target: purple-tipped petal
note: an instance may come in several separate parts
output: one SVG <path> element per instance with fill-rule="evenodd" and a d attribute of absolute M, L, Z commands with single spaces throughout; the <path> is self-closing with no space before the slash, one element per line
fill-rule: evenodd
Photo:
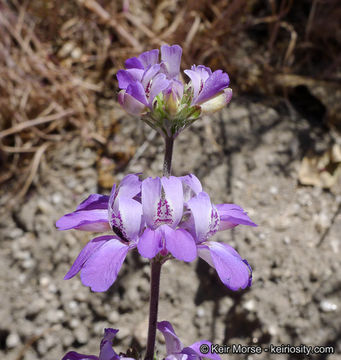
<path fill-rule="evenodd" d="M 211 98 L 221 91 L 228 87 L 229 83 L 229 78 L 227 74 L 222 72 L 222 70 L 218 70 L 212 73 L 212 74 L 206 81 L 203 88 L 198 97 L 195 101 L 195 104 L 199 104 L 202 102 Z"/>
<path fill-rule="evenodd" d="M 161 183 L 165 193 L 165 197 L 164 201 L 166 202 L 168 206 L 167 208 L 170 212 L 169 216 L 171 217 L 171 222 L 169 225 L 174 227 L 178 225 L 183 215 L 183 208 L 184 204 L 183 195 L 183 189 L 181 180 L 179 178 L 172 176 L 168 177 L 170 178 L 164 177 L 161 178 Z M 165 215 L 167 216 L 167 212 Z"/>
<path fill-rule="evenodd" d="M 56 222 L 56 226 L 57 226 L 59 230 L 66 230 L 74 228 L 81 230 L 90 231 L 107 231 L 108 229 L 105 218 L 108 204 L 109 197 L 96 194 L 92 194 L 78 206 L 75 212 L 65 215 Z"/>
<path fill-rule="evenodd" d="M 143 104 L 147 106 L 148 106 L 148 103 L 144 87 L 143 86 L 140 82 L 136 81 L 132 82 L 134 83 L 129 84 L 129 85 L 126 90 L 126 93 L 130 95 Z"/>
<path fill-rule="evenodd" d="M 131 95 L 125 92 L 127 91 L 123 90 L 119 92 L 118 96 L 118 100 L 120 104 L 123 108 L 128 113 L 135 116 L 139 116 L 145 111 L 146 107 L 144 104 L 137 100 Z"/>
<path fill-rule="evenodd" d="M 141 256 L 151 259 L 155 257 L 162 249 L 163 248 L 162 243 L 162 233 L 159 229 L 155 230 L 152 230 L 148 228 L 146 228 L 144 232 L 140 238 L 137 245 L 137 248 Z"/>
<path fill-rule="evenodd" d="M 164 236 L 166 249 L 177 259 L 181 261 L 190 262 L 196 259 L 197 255 L 197 248 L 194 240 L 190 233 L 185 230 L 181 229 L 177 229 L 175 230 L 171 228 L 167 225 L 163 225 L 162 229 Z"/>
<path fill-rule="evenodd" d="M 110 228 L 107 219 L 108 214 L 107 209 L 109 197 L 96 194 L 92 194 L 84 201 L 78 206 L 76 211 L 65 215 L 59 219 L 56 223 L 56 225 L 59 230 L 63 230 L 76 229 L 86 231 L 108 231 Z"/>
<path fill-rule="evenodd" d="M 193 196 L 198 195 L 198 193 L 202 192 L 202 186 L 199 180 L 195 175 L 191 174 L 179 178 L 183 182 L 184 200 L 185 203 L 193 197 Z"/>
<path fill-rule="evenodd" d="M 144 67 L 143 64 L 141 62 L 138 58 L 134 57 L 132 58 L 130 58 L 125 61 L 125 65 L 126 69 L 142 69 L 143 71 Z"/>
<path fill-rule="evenodd" d="M 161 198 L 161 183 L 160 178 L 146 178 L 142 183 L 141 192 L 142 190 L 142 202 L 143 212 L 146 222 L 149 227 L 154 228 L 158 209 L 158 204 Z"/>
<path fill-rule="evenodd" d="M 114 338 L 118 331 L 117 329 L 106 328 L 104 331 L 104 336 L 101 342 L 100 347 L 100 351 L 99 360 L 119 360 L 120 358 L 117 353 L 113 350 L 112 343 Z"/>
<path fill-rule="evenodd" d="M 117 238 L 113 238 L 105 242 L 85 263 L 81 271 L 81 279 L 83 284 L 90 287 L 93 292 L 102 292 L 107 290 L 113 283 L 116 279 L 118 273 L 129 250 L 129 246 L 120 242 Z"/>
<path fill-rule="evenodd" d="M 220 217 L 220 221 L 219 230 L 224 230 L 232 228 L 240 224 L 256 227 L 258 226 L 255 223 L 251 221 L 247 214 L 240 206 L 233 204 L 217 204 L 216 206 L 218 213 Z"/>
<path fill-rule="evenodd" d="M 159 51 L 158 49 L 155 49 L 145 52 L 138 56 L 138 60 L 140 61 L 144 68 L 146 68 L 151 65 L 151 66 L 156 64 L 158 63 L 159 55 Z"/>
<path fill-rule="evenodd" d="M 221 357 L 217 354 L 211 352 L 211 347 L 212 343 L 206 340 L 201 340 L 203 341 L 199 341 L 184 349 L 183 348 L 183 353 L 190 353 L 188 350 L 190 349 L 196 353 L 200 358 L 206 358 L 214 360 L 221 360 Z M 204 344 L 207 345 L 209 349 L 209 352 L 204 354 L 200 352 L 200 346 Z"/>
<path fill-rule="evenodd" d="M 64 360 L 98 360 L 100 359 L 96 356 L 92 355 L 86 355 L 82 354 L 72 351 L 64 355 L 65 356 L 61 359 Z"/>
<path fill-rule="evenodd" d="M 106 209 L 108 205 L 109 197 L 110 196 L 105 195 L 95 194 L 91 194 L 91 195 L 77 206 L 76 210 L 85 210 L 102 209 Z"/>
<path fill-rule="evenodd" d="M 199 256 L 215 268 L 222 282 L 229 288 L 235 291 L 241 288 L 244 289 L 250 285 L 250 277 L 251 279 L 250 267 L 243 260 L 237 252 L 230 245 L 214 242 L 210 242 L 205 246 L 201 245 L 198 249 Z"/>
<path fill-rule="evenodd" d="M 161 59 L 164 63 L 169 78 L 177 78 L 179 75 L 180 69 L 180 65 L 182 52 L 182 48 L 178 45 L 168 46 L 169 45 L 165 45 L 161 46 Z"/>
<path fill-rule="evenodd" d="M 167 321 L 161 321 L 163 322 L 158 322 L 157 325 L 158 330 L 162 333 L 165 339 L 167 355 L 181 353 L 183 346 L 180 340 L 176 334 L 171 324 Z"/>

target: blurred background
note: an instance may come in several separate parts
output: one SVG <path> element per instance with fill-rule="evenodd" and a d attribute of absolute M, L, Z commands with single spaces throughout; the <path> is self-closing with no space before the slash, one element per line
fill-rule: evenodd
<path fill-rule="evenodd" d="M 142 352 L 146 339 L 149 265 L 136 255 L 128 258 L 115 285 L 105 294 L 93 294 L 76 279 L 62 280 L 72 262 L 92 235 L 73 231 L 58 234 L 53 223 L 91 193 L 109 193 L 112 185 L 130 171 L 158 177 L 162 169 L 162 140 L 138 120 L 126 115 L 116 102 L 118 87 L 115 75 L 126 59 L 164 44 L 178 44 L 183 47 L 182 69 L 201 64 L 226 71 L 230 76 L 234 97 L 229 107 L 219 114 L 201 119 L 179 137 L 174 156 L 174 174 L 178 176 L 193 172 L 199 177 L 215 202 L 234 202 L 242 206 L 259 226 L 255 229 L 240 229 L 217 235 L 217 239 L 231 243 L 254 268 L 254 284 L 250 290 L 234 293 L 226 290 L 204 262 L 189 264 L 174 263 L 165 265 L 159 319 L 171 321 L 186 346 L 204 337 L 218 343 L 329 345 L 340 353 L 341 319 L 340 313 L 341 269 L 340 259 L 341 203 L 341 86 L 341 6 L 338 0 L 193 0 L 115 1 L 103 0 L 35 1 L 0 0 L 0 242 L 1 266 L 0 355 L 7 359 L 59 359 L 68 350 L 97 354 L 103 327 L 121 328 L 116 343 L 117 349 L 124 351 L 129 347 Z M 319 354 L 315 359 L 341 359 L 340 355 Z M 276 359 L 303 359 L 302 355 L 277 355 Z"/>

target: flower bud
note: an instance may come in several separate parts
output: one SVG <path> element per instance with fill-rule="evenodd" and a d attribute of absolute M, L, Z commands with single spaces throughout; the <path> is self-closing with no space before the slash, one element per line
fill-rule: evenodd
<path fill-rule="evenodd" d="M 232 95 L 232 89 L 230 88 L 226 88 L 210 99 L 205 101 L 199 105 L 201 106 L 202 114 L 211 114 L 222 109 L 223 108 L 231 101 Z"/>

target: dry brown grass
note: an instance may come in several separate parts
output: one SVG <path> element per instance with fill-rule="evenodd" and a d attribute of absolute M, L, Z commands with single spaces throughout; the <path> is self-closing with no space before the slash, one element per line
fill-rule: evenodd
<path fill-rule="evenodd" d="M 62 140 L 71 133 L 93 133 L 96 139 L 96 125 L 92 122 L 98 111 L 96 100 L 102 97 L 115 99 L 116 85 L 114 75 L 123 65 L 125 59 L 164 43 L 179 43 L 183 48 L 183 68 L 195 64 L 205 64 L 214 68 L 223 68 L 229 72 L 234 90 L 252 92 L 273 93 L 277 85 L 275 74 L 299 74 L 310 78 L 328 81 L 340 81 L 340 30 L 341 10 L 337 0 L 277 0 L 212 0 L 170 0 L 150 1 L 126 0 L 120 1 L 98 0 L 38 0 L 34 1 L 0 0 L 0 163 L 1 167 L 0 184 L 19 184 L 21 197 L 25 195 L 39 166 L 39 161 L 48 147 L 54 143 Z"/>

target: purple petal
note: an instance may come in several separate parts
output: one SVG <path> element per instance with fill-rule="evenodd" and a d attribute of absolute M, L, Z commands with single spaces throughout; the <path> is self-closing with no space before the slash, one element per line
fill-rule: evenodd
<path fill-rule="evenodd" d="M 183 350 L 183 353 L 186 353 L 188 348 L 189 349 L 193 350 L 200 358 L 206 358 L 214 360 L 221 360 L 221 357 L 217 354 L 211 352 L 211 347 L 212 343 L 206 340 L 202 340 L 195 343 L 188 347 Z M 210 352 L 203 354 L 200 352 L 200 346 L 202 345 L 205 344 L 208 346 Z"/>
<path fill-rule="evenodd" d="M 127 89 L 129 85 L 130 85 L 136 81 L 133 77 L 128 71 L 124 70 L 119 70 L 116 75 L 118 80 L 119 88 L 122 89 Z"/>
<path fill-rule="evenodd" d="M 217 204 L 216 207 L 218 211 L 220 218 L 220 223 L 219 230 L 224 230 L 232 228 L 240 224 L 245 225 L 256 227 L 257 225 L 251 221 L 247 214 L 240 206 L 233 204 Z"/>
<path fill-rule="evenodd" d="M 65 215 L 59 219 L 56 223 L 57 228 L 60 230 L 76 229 L 86 231 L 106 231 L 110 229 L 108 226 L 107 217 L 108 216 L 107 209 L 109 197 L 96 194 L 92 194 L 84 201 L 77 207 L 76 211 Z"/>
<path fill-rule="evenodd" d="M 140 55 L 139 54 L 138 60 L 140 61 L 144 68 L 146 68 L 151 65 L 155 65 L 158 61 L 159 57 L 159 51 L 158 49 L 154 49 L 143 53 Z"/>
<path fill-rule="evenodd" d="M 149 96 L 149 105 L 152 106 L 153 101 L 157 95 L 167 88 L 169 85 L 170 81 L 165 78 L 167 77 L 163 74 L 160 74 L 156 75 L 151 84 Z"/>
<path fill-rule="evenodd" d="M 208 78 L 204 84 L 204 86 L 198 97 L 195 101 L 195 104 L 198 104 L 204 101 L 209 99 L 214 96 L 219 92 L 223 90 L 228 87 L 229 83 L 229 78 L 227 74 L 222 72 L 222 70 L 217 70 Z"/>
<path fill-rule="evenodd" d="M 111 235 L 105 235 L 107 236 L 103 236 L 97 237 L 91 240 L 81 251 L 72 266 L 68 272 L 63 279 L 67 280 L 75 276 L 81 269 L 86 261 L 107 241 L 112 239 L 114 237 Z"/>
<path fill-rule="evenodd" d="M 199 73 L 195 71 L 191 70 L 184 70 L 184 73 L 190 78 L 191 82 L 191 86 L 193 90 L 193 100 L 195 100 L 199 94 L 203 87 L 203 82 Z"/>
<path fill-rule="evenodd" d="M 199 256 L 215 268 L 222 282 L 229 288 L 234 291 L 240 288 L 244 289 L 250 285 L 250 277 L 251 279 L 250 267 L 243 260 L 237 252 L 230 245 L 214 242 L 208 242 L 207 246 L 203 245 L 199 246 L 198 249 Z"/>
<path fill-rule="evenodd" d="M 183 184 L 184 198 L 184 202 L 186 202 L 191 198 L 201 192 L 202 192 L 202 186 L 199 180 L 195 175 L 191 174 L 179 178 Z"/>
<path fill-rule="evenodd" d="M 118 188 L 118 192 L 117 197 L 123 196 L 129 198 L 133 198 L 138 195 L 141 191 L 141 185 L 142 183 L 138 175 L 134 174 L 127 174 L 122 180 Z"/>
<path fill-rule="evenodd" d="M 183 346 L 180 340 L 176 334 L 171 324 L 167 321 L 157 322 L 157 327 L 160 332 L 162 332 L 163 335 L 165 339 L 167 355 L 181 353 Z"/>
<path fill-rule="evenodd" d="M 183 261 L 190 262 L 196 259 L 197 255 L 197 249 L 196 244 L 192 236 L 186 230 L 180 229 L 175 230 L 171 228 L 167 225 L 163 225 L 162 229 L 165 239 L 166 249 L 177 259 Z"/>
<path fill-rule="evenodd" d="M 191 198 L 187 203 L 187 205 L 191 212 L 194 222 L 194 229 L 190 229 L 192 233 L 194 232 L 197 242 L 201 242 L 205 240 L 210 229 L 211 216 L 212 212 L 212 205 L 208 194 L 204 192 L 200 192 L 197 196 Z"/>
<path fill-rule="evenodd" d="M 131 75 L 131 76 L 134 80 L 134 81 L 138 80 L 137 81 L 141 82 L 143 75 L 145 71 L 142 69 L 129 69 L 125 71 Z"/>
<path fill-rule="evenodd" d="M 155 226 L 155 219 L 157 215 L 158 204 L 160 200 L 161 196 L 161 182 L 159 177 L 154 179 L 150 177 L 146 179 L 142 182 L 142 202 L 143 212 L 147 225 L 152 228 Z"/>
<path fill-rule="evenodd" d="M 160 66 L 159 64 L 155 64 L 147 69 L 144 73 L 142 77 L 141 82 L 145 89 L 146 89 L 149 83 L 157 74 L 160 70 Z"/>
<path fill-rule="evenodd" d="M 85 210 L 102 209 L 106 209 L 108 205 L 109 197 L 110 196 L 105 195 L 95 194 L 91 194 L 88 198 L 81 203 L 80 203 L 76 209 L 77 210 Z"/>
<path fill-rule="evenodd" d="M 143 70 L 144 68 L 141 62 L 138 58 L 134 57 L 132 58 L 130 58 L 125 61 L 125 65 L 126 69 L 133 69 L 133 68 L 137 69 L 141 69 Z"/>
<path fill-rule="evenodd" d="M 116 235 L 120 235 L 122 234 L 125 240 L 134 241 L 136 240 L 139 234 L 141 229 L 142 211 L 142 205 L 138 202 L 132 199 L 126 197 L 120 196 L 115 202 L 113 210 L 109 210 L 110 216 L 110 221 L 114 231 L 117 229 L 120 233 Z"/>
<path fill-rule="evenodd" d="M 169 45 L 164 45 L 162 46 L 161 47 L 161 59 L 164 63 L 165 66 L 167 70 L 168 76 L 170 78 L 175 78 L 179 76 L 180 69 L 180 65 L 182 52 L 182 48 L 178 45 L 168 46 Z"/>
<path fill-rule="evenodd" d="M 61 359 L 64 360 L 98 360 L 100 359 L 96 356 L 92 355 L 86 355 L 82 354 L 72 351 L 70 352 L 69 352 Z"/>
<path fill-rule="evenodd" d="M 82 283 L 86 286 L 90 286 L 92 291 L 97 292 L 102 292 L 107 290 L 113 283 L 116 279 L 119 271 L 127 254 L 130 249 L 128 245 L 121 243 L 117 238 L 113 238 L 105 242 L 85 263 L 81 271 L 81 277 Z"/>
<path fill-rule="evenodd" d="M 129 84 L 129 85 L 126 90 L 126 93 L 130 95 L 140 102 L 147 106 L 148 106 L 148 103 L 143 85 L 140 82 L 136 81 L 132 82 L 134 83 Z"/>
<path fill-rule="evenodd" d="M 168 177 L 170 178 L 164 177 L 161 178 L 161 183 L 165 193 L 165 197 L 164 201 L 168 204 L 172 221 L 170 225 L 174 227 L 178 225 L 183 215 L 184 200 L 183 199 L 183 189 L 181 180 L 179 178 L 172 176 Z"/>
<path fill-rule="evenodd" d="M 137 246 L 139 253 L 144 257 L 151 259 L 155 257 L 162 249 L 162 232 L 159 230 L 161 229 L 153 230 L 146 228 L 144 232 L 140 238 L 138 243 Z"/>
<path fill-rule="evenodd" d="M 120 358 L 114 350 L 113 351 L 112 344 L 113 340 L 118 331 L 119 330 L 108 328 L 107 327 L 104 331 L 104 336 L 101 342 L 100 347 L 100 351 L 99 360 L 119 360 Z"/>
<path fill-rule="evenodd" d="M 123 90 L 119 92 L 118 96 L 118 100 L 120 104 L 126 112 L 130 114 L 135 116 L 139 116 L 143 113 L 146 106 L 142 103 L 129 94 L 127 94 L 125 90 Z"/>

